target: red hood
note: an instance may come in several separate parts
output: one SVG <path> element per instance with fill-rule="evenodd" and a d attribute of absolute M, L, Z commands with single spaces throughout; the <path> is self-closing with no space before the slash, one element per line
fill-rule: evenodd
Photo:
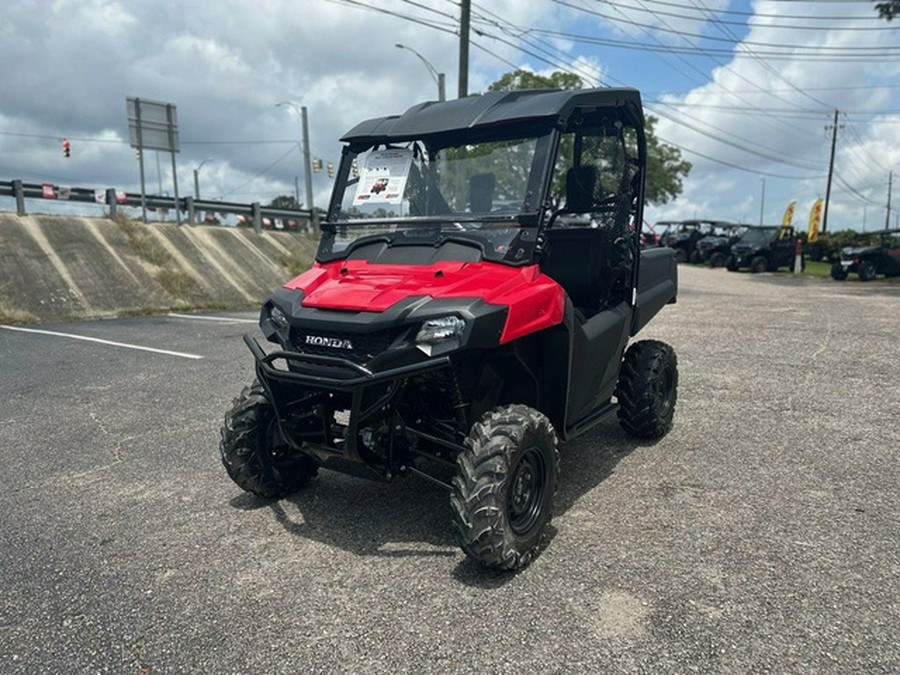
<path fill-rule="evenodd" d="M 510 307 L 507 323 L 501 342 L 505 342 L 560 322 L 563 314 L 564 294 L 556 282 L 541 273 L 538 266 L 515 267 L 489 262 L 478 263 L 447 261 L 426 266 L 374 264 L 359 260 L 346 260 L 323 264 L 315 263 L 313 268 L 285 284 L 286 289 L 304 291 L 303 306 L 324 309 L 380 312 L 409 297 L 452 298 L 477 298 L 489 303 Z"/>

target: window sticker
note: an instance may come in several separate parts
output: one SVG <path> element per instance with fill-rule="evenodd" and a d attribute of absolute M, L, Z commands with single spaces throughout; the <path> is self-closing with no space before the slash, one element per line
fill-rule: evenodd
<path fill-rule="evenodd" d="M 400 204 L 403 196 L 413 157 L 412 149 L 401 148 L 380 150 L 369 153 L 362 168 L 356 193 L 353 202 L 354 206 L 366 204 Z"/>

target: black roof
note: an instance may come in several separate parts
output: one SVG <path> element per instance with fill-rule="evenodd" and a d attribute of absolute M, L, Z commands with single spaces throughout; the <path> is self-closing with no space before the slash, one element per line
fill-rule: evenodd
<path fill-rule="evenodd" d="M 629 88 L 604 88 L 576 90 L 523 90 L 491 92 L 445 102 L 426 102 L 415 105 L 401 115 L 370 119 L 358 124 L 341 138 L 343 142 L 372 144 L 414 139 L 458 130 L 471 129 L 506 122 L 567 117 L 576 106 L 629 106 L 631 114 L 639 120 L 642 114 L 640 95 L 637 90 Z"/>

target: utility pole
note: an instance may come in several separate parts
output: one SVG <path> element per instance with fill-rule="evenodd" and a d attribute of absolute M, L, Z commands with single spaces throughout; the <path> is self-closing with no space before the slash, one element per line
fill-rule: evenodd
<path fill-rule="evenodd" d="M 760 212 L 760 219 L 759 224 L 763 226 L 764 208 L 765 200 L 765 196 L 766 178 L 761 178 L 762 184 L 761 199 Z"/>
<path fill-rule="evenodd" d="M 839 112 L 836 108 L 834 112 L 834 121 L 832 127 L 832 138 L 830 158 L 826 192 L 823 215 L 821 234 L 827 233 L 828 214 L 833 174 L 836 144 L 836 140 L 838 128 L 838 118 Z"/>
<path fill-rule="evenodd" d="M 458 97 L 463 98 L 468 97 L 468 72 L 469 50 L 470 15 L 471 11 L 471 0 L 461 0 L 460 42 L 459 55 Z"/>
<path fill-rule="evenodd" d="M 891 206 L 892 179 L 892 171 L 890 171 L 889 174 L 888 192 L 887 203 L 887 207 L 885 225 L 885 229 L 890 229 L 889 218 L 890 218 Z"/>
<path fill-rule="evenodd" d="M 306 196 L 306 206 L 311 212 L 311 219 L 314 227 L 318 227 L 318 214 L 314 209 L 309 136 L 307 107 L 298 105 L 291 101 L 283 101 L 276 104 L 277 107 L 287 106 L 300 116 L 302 128 L 302 137 L 301 137 L 304 168 L 304 172 Z"/>

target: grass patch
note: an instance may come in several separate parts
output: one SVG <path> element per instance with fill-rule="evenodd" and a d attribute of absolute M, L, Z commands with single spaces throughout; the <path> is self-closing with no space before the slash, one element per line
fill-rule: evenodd
<path fill-rule="evenodd" d="M 810 277 L 829 278 L 832 264 L 830 262 L 812 261 L 807 260 L 805 269 L 803 275 Z"/>
<path fill-rule="evenodd" d="M 0 324 L 26 325 L 38 323 L 38 318 L 34 315 L 26 311 L 11 309 L 0 303 Z"/>
<path fill-rule="evenodd" d="M 280 255 L 279 262 L 292 276 L 296 276 L 310 268 L 310 262 L 293 254 L 287 253 Z"/>
<path fill-rule="evenodd" d="M 156 275 L 156 279 L 166 292 L 176 298 L 183 299 L 187 299 L 191 297 L 196 297 L 202 292 L 198 284 L 188 273 L 178 270 L 162 269 Z"/>
<path fill-rule="evenodd" d="M 119 213 L 112 220 L 117 223 L 128 239 L 135 254 L 142 259 L 155 266 L 162 267 L 172 261 L 172 256 L 155 237 L 146 231 L 146 226 L 130 219 L 127 215 Z"/>

